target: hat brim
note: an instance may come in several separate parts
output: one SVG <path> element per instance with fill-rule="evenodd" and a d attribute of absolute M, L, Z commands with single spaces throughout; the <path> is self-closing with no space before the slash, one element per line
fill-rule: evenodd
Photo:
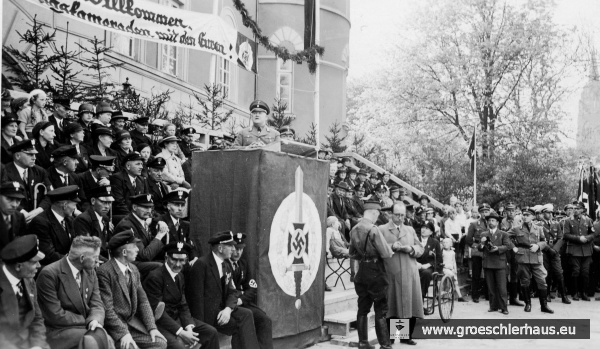
<path fill-rule="evenodd" d="M 114 197 L 110 196 L 106 197 L 97 197 L 98 200 L 111 202 L 115 201 Z"/>
<path fill-rule="evenodd" d="M 17 199 L 23 199 L 26 197 L 21 193 L 0 193 L 2 195 L 6 197 Z"/>
<path fill-rule="evenodd" d="M 29 154 L 38 154 L 39 152 L 35 149 L 31 149 L 27 150 L 21 150 L 15 151 L 12 153 L 21 152 Z"/>
<path fill-rule="evenodd" d="M 186 201 L 184 200 L 177 199 L 173 200 L 166 200 L 167 203 L 174 203 L 181 204 L 185 204 Z"/>
<path fill-rule="evenodd" d="M 29 261 L 31 261 L 35 262 L 43 260 L 45 258 L 45 254 L 41 251 L 37 251 L 39 252 Z"/>
<path fill-rule="evenodd" d="M 153 207 L 155 206 L 154 203 L 132 203 L 138 206 L 147 207 Z"/>

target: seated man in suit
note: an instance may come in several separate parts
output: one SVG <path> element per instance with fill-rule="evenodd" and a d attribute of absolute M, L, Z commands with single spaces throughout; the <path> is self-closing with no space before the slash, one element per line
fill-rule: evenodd
<path fill-rule="evenodd" d="M 167 210 L 164 204 L 164 200 L 169 192 L 169 188 L 163 182 L 163 170 L 166 165 L 166 160 L 160 157 L 156 157 L 149 161 L 147 166 L 148 168 L 148 175 L 147 180 L 149 193 L 152 195 L 154 203 L 155 203 L 154 210 L 157 215 L 160 216 L 167 214 Z"/>
<path fill-rule="evenodd" d="M 37 349 L 50 349 L 46 339 L 46 331 L 42 314 L 38 305 L 37 290 L 33 278 L 40 267 L 40 260 L 44 259 L 44 255 L 38 248 L 36 235 L 25 235 L 14 240 L 4 247 L 0 253 L 1 262 L 0 267 L 0 348 Z"/>
<path fill-rule="evenodd" d="M 255 325 L 255 329 L 258 341 L 261 349 L 273 349 L 272 336 L 272 321 L 264 311 L 257 306 L 257 283 L 255 279 L 254 272 L 250 270 L 248 263 L 244 260 L 240 259 L 244 251 L 246 234 L 241 233 L 237 233 L 234 237 L 236 244 L 235 248 L 228 262 L 232 271 L 234 284 L 238 291 L 238 296 L 237 305 L 248 309 L 252 312 Z"/>
<path fill-rule="evenodd" d="M 188 261 L 188 257 L 192 252 L 191 246 L 187 244 L 174 240 L 165 247 L 165 263 L 162 267 L 151 272 L 143 283 L 150 305 L 154 310 L 161 301 L 165 303 L 165 311 L 162 317 L 156 321 L 158 330 L 167 338 L 167 348 L 172 349 L 185 349 L 185 345 L 192 346 L 199 342 L 202 348 L 213 349 L 219 349 L 217 330 L 213 327 L 193 318 L 192 317 L 185 296 L 185 287 L 184 278 L 181 272 Z"/>
<path fill-rule="evenodd" d="M 421 228 L 421 244 L 423 247 L 423 254 L 417 260 L 417 265 L 419 269 L 422 296 L 425 297 L 432 279 L 432 275 L 435 271 L 440 272 L 440 266 L 443 259 L 442 252 L 439 241 L 432 236 L 431 236 L 435 230 L 434 224 L 428 220 Z M 423 314 L 427 315 L 431 314 L 426 308 Z"/>
<path fill-rule="evenodd" d="M 196 246 L 190 235 L 190 226 L 189 222 L 182 219 L 184 214 L 186 200 L 190 194 L 182 190 L 176 190 L 167 194 L 164 200 L 167 202 L 167 208 L 168 212 L 157 219 L 158 222 L 163 222 L 169 227 L 169 232 L 163 239 L 163 243 L 168 244 L 174 241 L 189 244 L 192 250 L 189 256 L 189 261 L 190 265 L 194 264 L 198 258 L 200 250 Z"/>
<path fill-rule="evenodd" d="M 23 186 L 18 182 L 5 182 L 0 185 L 0 210 L 2 214 L 2 221 L 0 221 L 0 249 L 19 236 L 25 235 L 26 229 L 26 225 L 25 216 L 20 212 L 18 210 L 21 200 L 25 198 Z"/>
<path fill-rule="evenodd" d="M 7 164 L 2 167 L 1 180 L 3 182 L 9 181 L 14 182 L 19 182 L 25 189 L 24 193 L 25 197 L 21 203 L 20 210 L 25 216 L 27 224 L 36 216 L 48 208 L 41 205 L 45 194 L 51 185 L 47 171 L 43 168 L 35 164 L 37 151 L 35 147 L 36 140 L 30 139 L 13 145 L 9 150 L 13 155 L 13 161 Z M 44 187 L 44 190 L 38 190 Z"/>
<path fill-rule="evenodd" d="M 53 165 L 47 169 L 50 181 L 52 185 L 52 189 L 57 189 L 65 186 L 74 185 L 79 186 L 79 180 L 75 173 L 78 162 L 78 155 L 75 145 L 63 146 L 56 149 L 52 152 L 52 157 L 54 158 Z M 84 192 L 82 187 L 79 187 L 78 195 L 83 204 L 86 201 Z M 74 215 L 76 216 L 80 214 L 79 210 L 77 210 Z M 78 208 L 83 210 L 81 203 Z"/>
<path fill-rule="evenodd" d="M 110 186 L 109 176 L 114 172 L 115 167 L 114 162 L 117 157 L 111 156 L 90 155 L 89 159 L 90 165 L 90 169 L 84 172 L 76 174 L 76 176 L 85 194 L 87 201 L 91 200 L 89 193 L 94 188 L 101 186 Z"/>
<path fill-rule="evenodd" d="M 27 229 L 38 237 L 40 244 L 40 249 L 46 256 L 41 263 L 44 266 L 59 260 L 68 253 L 70 248 L 72 239 L 75 235 L 72 215 L 76 208 L 76 204 L 80 202 L 78 195 L 79 188 L 75 185 L 62 187 L 51 191 L 46 195 L 50 200 L 51 204 L 50 209 L 35 217 L 29 225 Z"/>
<path fill-rule="evenodd" d="M 37 280 L 38 294 L 38 302 L 44 318 L 47 331 L 47 340 L 52 348 L 78 348 L 80 340 L 89 332 L 103 327 L 105 315 L 104 306 L 101 299 L 95 269 L 100 253 L 100 239 L 93 236 L 78 236 L 74 238 L 68 255 L 42 269 Z"/>
<path fill-rule="evenodd" d="M 143 279 L 150 271 L 161 267 L 161 263 L 154 261 L 161 259 L 164 246 L 162 239 L 169 233 L 169 228 L 165 222 L 152 223 L 150 219 L 152 214 L 153 201 L 151 195 L 147 194 L 143 195 L 131 196 L 132 208 L 132 212 L 120 221 L 115 228 L 115 234 L 125 230 L 132 230 L 138 240 L 137 244 L 139 249 L 139 253 L 134 263 L 140 271 Z"/>
<path fill-rule="evenodd" d="M 90 236 L 94 236 L 99 238 L 101 242 L 100 253 L 100 259 L 103 263 L 108 260 L 108 251 L 106 248 L 107 243 L 114 229 L 112 222 L 110 222 L 108 217 L 112 203 L 114 200 L 110 186 L 99 186 L 89 191 L 91 206 L 84 212 L 74 219 L 74 230 L 77 235 Z"/>
<path fill-rule="evenodd" d="M 235 243 L 232 231 L 224 231 L 212 236 L 209 240 L 212 252 L 200 258 L 186 273 L 186 298 L 190 307 L 191 314 L 194 318 L 214 327 L 221 333 L 232 336 L 232 349 L 255 348 L 259 347 L 256 335 L 252 312 L 245 308 L 237 307 L 237 291 L 233 283 L 231 270 L 226 262 L 231 256 Z"/>
<path fill-rule="evenodd" d="M 113 208 L 113 215 L 126 215 L 130 213 L 131 203 L 131 197 L 143 194 L 149 194 L 146 180 L 141 175 L 143 168 L 143 160 L 138 152 L 132 152 L 124 157 L 122 165 L 123 170 L 115 174 L 110 177 L 110 182 L 114 192 L 115 201 L 115 205 Z"/>
<path fill-rule="evenodd" d="M 105 307 L 105 327 L 109 335 L 119 343 L 118 348 L 166 349 L 166 339 L 157 329 L 153 313 L 146 294 L 140 282 L 140 274 L 137 268 L 133 263 L 138 253 L 137 240 L 132 230 L 126 230 L 112 237 L 107 246 L 111 254 L 111 259 L 97 269 L 97 273 L 101 297 Z"/>

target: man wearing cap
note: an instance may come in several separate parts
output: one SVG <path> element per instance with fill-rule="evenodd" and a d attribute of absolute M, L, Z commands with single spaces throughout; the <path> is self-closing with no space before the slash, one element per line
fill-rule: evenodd
<path fill-rule="evenodd" d="M 280 137 L 281 140 L 292 140 L 292 142 L 295 138 L 295 130 L 289 126 L 284 126 L 279 129 Z"/>
<path fill-rule="evenodd" d="M 154 310 L 160 302 L 165 302 L 165 310 L 162 316 L 156 322 L 157 327 L 167 340 L 167 349 L 182 349 L 193 346 L 199 342 L 202 348 L 219 349 L 218 331 L 213 327 L 199 320 L 192 318 L 185 296 L 185 281 L 182 272 L 192 251 L 192 247 L 182 242 L 174 241 L 165 246 L 165 263 L 162 267 L 151 272 L 143 282 L 143 286 L 148 298 L 150 305 Z"/>
<path fill-rule="evenodd" d="M 46 256 L 41 262 L 44 266 L 54 262 L 62 258 L 69 251 L 72 240 L 76 234 L 73 227 L 73 220 L 72 216 L 76 208 L 77 203 L 81 201 L 78 197 L 79 188 L 75 185 L 69 185 L 51 191 L 46 195 L 51 204 L 50 208 L 34 218 L 28 226 L 28 231 L 36 235 L 40 242 L 40 249 Z"/>
<path fill-rule="evenodd" d="M 243 129 L 237 134 L 234 146 L 238 148 L 246 147 L 253 148 L 261 147 L 267 144 L 280 140 L 280 135 L 278 131 L 266 125 L 270 109 L 266 102 L 260 100 L 256 100 L 251 103 L 250 107 L 251 117 L 253 124 L 251 127 Z"/>
<path fill-rule="evenodd" d="M 42 269 L 37 279 L 38 301 L 47 329 L 47 342 L 54 348 L 77 348 L 80 341 L 87 333 L 103 327 L 104 323 L 105 313 L 99 290 L 95 269 L 100 252 L 100 239 L 96 237 L 78 236 L 73 239 L 68 255 Z"/>
<path fill-rule="evenodd" d="M 264 311 L 257 306 L 257 291 L 258 286 L 255 277 L 255 273 L 250 268 L 246 260 L 240 258 L 243 254 L 246 243 L 246 234 L 242 233 L 235 233 L 234 238 L 236 244 L 231 256 L 227 262 L 232 272 L 233 282 L 238 291 L 238 296 L 237 305 L 248 309 L 252 312 L 255 325 L 255 329 L 258 341 L 261 349 L 273 349 L 272 336 L 272 321 Z"/>
<path fill-rule="evenodd" d="M 17 136 L 18 126 L 21 122 L 15 114 L 9 113 L 11 114 L 7 114 L 1 118 L 1 135 L 0 140 L 2 153 L 1 154 L 1 160 L 2 164 L 6 164 L 12 161 L 12 153 L 8 149 L 15 144 L 22 141 L 21 137 Z"/>
<path fill-rule="evenodd" d="M 143 167 L 143 160 L 138 152 L 133 152 L 125 157 L 123 161 L 123 171 L 113 174 L 110 178 L 110 182 L 114 192 L 115 204 L 113 207 L 113 215 L 125 215 L 129 214 L 131 205 L 130 197 L 143 194 L 148 194 L 148 185 L 146 180 L 141 175 Z"/>
<path fill-rule="evenodd" d="M 38 296 L 34 278 L 40 267 L 40 260 L 44 259 L 44 254 L 39 250 L 36 235 L 25 235 L 14 240 L 4 247 L 0 252 L 1 261 L 0 266 L 0 348 L 37 349 L 50 349 L 46 339 L 46 330 L 41 311 L 38 305 Z"/>
<path fill-rule="evenodd" d="M 189 261 L 192 266 L 195 263 L 200 253 L 200 250 L 190 236 L 190 225 L 188 221 L 183 220 L 186 206 L 185 205 L 189 194 L 182 190 L 176 190 L 169 193 L 163 198 L 166 203 L 168 212 L 158 217 L 154 223 L 163 222 L 168 226 L 169 230 L 168 234 L 161 241 L 166 245 L 172 242 L 181 242 L 190 246 L 191 250 L 189 254 Z"/>
<path fill-rule="evenodd" d="M 335 192 L 331 196 L 332 207 L 334 214 L 338 219 L 344 228 L 346 236 L 351 227 L 350 224 L 350 216 L 347 210 L 345 196 L 346 198 L 346 191 L 350 189 L 346 182 L 340 181 L 335 186 Z"/>
<path fill-rule="evenodd" d="M 362 169 L 360 169 L 358 173 L 357 179 L 357 183 L 362 184 L 365 190 L 365 196 L 370 196 L 373 192 L 373 188 L 368 178 L 368 174 L 366 170 Z"/>
<path fill-rule="evenodd" d="M 197 133 L 195 129 L 192 127 L 186 127 L 188 128 L 184 128 L 181 132 L 181 139 L 178 143 L 179 147 L 183 153 L 186 159 L 190 159 L 192 155 L 193 139 L 193 135 Z"/>
<path fill-rule="evenodd" d="M 162 254 L 164 246 L 162 241 L 169 231 L 167 224 L 163 222 L 152 222 L 152 211 L 154 204 L 151 194 L 143 194 L 130 197 L 131 203 L 131 213 L 124 217 L 115 227 L 115 233 L 127 230 L 132 230 L 138 240 L 139 253 L 135 262 L 136 265 L 142 274 L 142 276 L 146 276 L 150 271 L 160 267 L 160 263 L 153 261 L 162 259 Z"/>
<path fill-rule="evenodd" d="M 110 103 L 105 101 L 101 101 L 96 105 L 95 112 L 95 118 L 93 122 L 101 125 L 107 128 L 110 128 L 110 122 L 112 115 L 114 111 Z"/>
<path fill-rule="evenodd" d="M 371 348 L 368 338 L 368 320 L 367 316 L 372 306 L 374 306 L 375 316 L 375 327 L 378 341 L 382 348 L 391 349 L 389 330 L 386 321 L 388 306 L 387 294 L 389 282 L 383 260 L 393 256 L 393 251 L 375 224 L 378 218 L 381 207 L 380 203 L 376 201 L 367 201 L 364 205 L 365 209 L 363 219 L 350 231 L 350 241 L 349 254 L 351 258 L 360 261 L 359 269 L 355 277 L 355 290 L 358 296 L 357 329 L 359 340 L 359 348 Z"/>
<path fill-rule="evenodd" d="M 165 159 L 165 166 L 163 170 L 163 179 L 168 183 L 177 185 L 175 186 L 171 185 L 173 190 L 180 186 L 187 189 L 191 189 L 191 185 L 185 181 L 185 177 L 182 169 L 181 160 L 176 154 L 178 147 L 178 139 L 174 136 L 164 137 L 159 143 L 159 147 L 163 150 L 155 156 Z"/>
<path fill-rule="evenodd" d="M 145 143 L 151 145 L 153 144 L 152 139 L 147 135 L 149 131 L 149 117 L 140 117 L 133 120 L 133 122 L 135 129 L 130 131 L 131 136 L 133 143 L 134 149 L 137 144 Z"/>
<path fill-rule="evenodd" d="M 231 257 L 235 245 L 234 234 L 230 231 L 224 231 L 213 235 L 208 242 L 211 246 L 211 253 L 201 257 L 190 269 L 186 275 L 186 297 L 193 317 L 214 327 L 221 333 L 232 336 L 232 349 L 259 348 L 252 312 L 246 308 L 238 307 L 237 300 L 237 291 L 233 282 L 231 269 L 226 261 Z"/>
<path fill-rule="evenodd" d="M 110 119 L 111 129 L 112 129 L 114 134 L 117 134 L 117 132 L 125 130 L 124 129 L 126 121 L 128 118 L 127 116 L 123 115 L 122 111 L 117 110 L 112 113 L 111 120 Z"/>
<path fill-rule="evenodd" d="M 481 276 L 483 261 L 483 253 L 478 247 L 481 242 L 481 234 L 489 229 L 486 218 L 490 214 L 491 208 L 487 203 L 485 203 L 479 206 L 478 211 L 481 216 L 479 220 L 472 222 L 469 226 L 466 238 L 466 245 L 471 248 L 472 273 L 471 292 L 472 298 L 475 303 L 479 302 L 481 282 Z M 488 299 L 487 286 L 485 283 L 483 286 L 484 293 L 484 297 Z"/>
<path fill-rule="evenodd" d="M 523 306 L 523 303 L 519 302 L 518 295 L 520 294 L 519 283 L 517 276 L 518 264 L 516 261 L 516 254 L 511 248 L 507 251 L 507 255 L 509 267 L 509 282 L 508 286 L 509 300 L 509 305 L 518 306 Z M 507 215 L 500 224 L 499 229 L 508 233 L 513 227 L 517 206 L 512 202 L 508 202 L 506 205 L 506 211 Z"/>
<path fill-rule="evenodd" d="M 53 151 L 52 155 L 54 159 L 53 164 L 50 168 L 47 169 L 49 178 L 53 189 L 55 189 L 71 185 L 75 185 L 79 186 L 79 197 L 84 203 L 87 202 L 83 188 L 80 183 L 78 178 L 75 174 L 78 162 L 78 154 L 75 146 L 71 145 L 72 146 L 62 146 Z M 80 213 L 76 212 L 76 216 Z"/>
<path fill-rule="evenodd" d="M 112 258 L 97 269 L 97 274 L 100 292 L 105 311 L 105 327 L 109 335 L 118 343 L 118 348 L 166 349 L 167 345 L 165 337 L 158 331 L 150 303 L 141 283 L 140 271 L 133 263 L 136 259 L 138 251 L 137 240 L 132 230 L 126 230 L 112 236 L 107 246 Z"/>
<path fill-rule="evenodd" d="M 506 271 L 507 259 L 506 253 L 512 246 L 507 232 L 503 231 L 498 228 L 501 218 L 495 211 L 485 217 L 489 230 L 482 233 L 480 239 L 481 243 L 477 247 L 479 251 L 483 253 L 483 266 L 489 294 L 489 308 L 488 312 L 500 311 L 503 315 L 508 315 L 507 302 Z"/>
<path fill-rule="evenodd" d="M 543 258 L 542 251 L 547 244 L 542 228 L 537 225 L 533 222 L 536 213 L 533 208 L 528 208 L 523 210 L 522 214 L 523 218 L 523 225 L 520 227 L 514 226 L 509 234 L 514 236 L 513 250 L 516 254 L 516 258 L 518 265 L 518 270 L 517 275 L 520 281 L 522 296 L 525 302 L 525 312 L 531 312 L 531 297 L 530 288 L 531 278 L 534 278 L 538 289 L 539 299 L 542 312 L 549 313 L 554 313 L 547 305 L 547 287 L 546 282 L 547 272 L 543 266 Z"/>
<path fill-rule="evenodd" d="M 68 115 L 70 108 L 70 104 L 71 102 L 69 98 L 55 97 L 53 99 L 54 109 L 53 114 L 49 116 L 48 121 L 54 125 L 55 133 L 55 142 L 62 144 L 66 144 L 68 139 L 63 129 L 69 124 Z"/>
<path fill-rule="evenodd" d="M 554 221 L 553 218 L 554 208 L 552 204 L 547 204 L 542 206 L 542 218 L 537 224 L 542 227 L 548 245 L 543 250 L 543 263 L 544 267 L 548 273 L 546 280 L 548 287 L 547 301 L 551 303 L 551 295 L 552 285 L 555 284 L 561 296 L 563 303 L 567 304 L 571 303 L 566 293 L 564 284 L 563 271 L 559 252 L 562 246 L 562 232 L 559 228 L 558 222 Z"/>
<path fill-rule="evenodd" d="M 7 245 L 11 241 L 15 239 L 16 237 L 24 235 L 26 231 L 26 223 L 25 216 L 17 210 L 20 205 L 21 200 L 25 198 L 23 186 L 18 182 L 5 182 L 0 185 L 0 208 L 3 218 L 0 222 L 0 249 Z"/>
<path fill-rule="evenodd" d="M 77 179 L 84 192 L 86 200 L 90 199 L 89 193 L 91 190 L 100 186 L 109 186 L 110 182 L 109 178 L 115 170 L 115 157 L 111 156 L 104 157 L 97 155 L 91 155 L 89 158 L 90 167 L 88 171 L 76 174 Z"/>
<path fill-rule="evenodd" d="M 74 223 L 74 230 L 77 235 L 90 236 L 98 237 L 101 241 L 100 252 L 100 259 L 103 263 L 108 260 L 108 256 L 107 243 L 114 230 L 113 223 L 109 220 L 110 210 L 114 199 L 112 195 L 112 191 L 110 186 L 99 186 L 87 192 L 90 196 L 90 207 L 84 212 L 75 218 Z"/>
<path fill-rule="evenodd" d="M 571 269 L 571 285 L 573 292 L 573 300 L 578 301 L 579 297 L 578 293 L 581 293 L 581 299 L 585 301 L 590 300 L 587 294 L 589 283 L 589 272 L 592 259 L 594 240 L 598 233 L 593 226 L 593 222 L 589 218 L 584 216 L 585 205 L 580 201 L 574 211 L 574 216 L 567 221 L 564 226 L 564 233 L 563 238 L 566 242 L 566 251 Z M 581 288 L 577 287 L 580 283 Z"/>
<path fill-rule="evenodd" d="M 16 144 L 9 148 L 13 155 L 13 162 L 2 167 L 1 182 L 19 182 L 25 189 L 24 193 L 25 197 L 21 203 L 21 211 L 25 216 L 27 222 L 37 215 L 43 212 L 44 208 L 39 207 L 48 188 L 50 188 L 51 184 L 46 170 L 35 164 L 37 151 L 34 146 L 36 140 L 30 139 Z M 38 190 L 43 187 L 44 190 Z"/>
<path fill-rule="evenodd" d="M 148 162 L 148 177 L 147 175 L 148 191 L 152 196 L 155 204 L 154 209 L 155 215 L 161 216 L 167 213 L 167 210 L 164 202 L 165 198 L 170 191 L 167 185 L 162 181 L 163 172 L 166 162 L 163 158 L 156 157 Z"/>
<path fill-rule="evenodd" d="M 75 173 L 81 173 L 87 171 L 89 163 L 89 156 L 87 148 L 84 144 L 85 135 L 84 130 L 80 123 L 76 122 L 72 122 L 67 125 L 64 129 L 65 136 L 67 145 L 71 145 L 76 148 L 78 164 Z"/>

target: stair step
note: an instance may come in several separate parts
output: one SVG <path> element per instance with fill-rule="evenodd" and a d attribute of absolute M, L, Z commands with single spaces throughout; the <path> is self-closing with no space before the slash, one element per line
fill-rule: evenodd
<path fill-rule="evenodd" d="M 329 343 L 334 345 L 346 347 L 359 347 L 359 342 L 358 335 L 357 331 L 354 330 L 348 334 L 350 335 L 344 337 L 342 336 L 333 336 Z M 373 345 L 377 345 L 378 343 L 374 327 L 368 331 L 369 344 Z"/>
<path fill-rule="evenodd" d="M 324 301 L 325 313 L 326 316 L 332 314 L 350 310 L 357 310 L 358 307 L 357 302 L 358 297 L 354 289 L 347 289 L 349 290 L 334 292 L 326 292 Z"/>
<path fill-rule="evenodd" d="M 343 336 L 345 337 L 349 336 L 352 327 L 356 328 L 356 311 L 350 310 L 333 314 L 325 315 L 323 325 L 328 326 L 328 333 L 331 335 Z M 367 315 L 369 327 L 374 327 L 374 312 L 371 312 Z"/>

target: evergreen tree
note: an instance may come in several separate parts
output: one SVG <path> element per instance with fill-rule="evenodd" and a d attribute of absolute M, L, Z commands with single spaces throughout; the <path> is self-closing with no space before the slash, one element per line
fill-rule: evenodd
<path fill-rule="evenodd" d="M 83 74 L 95 80 L 96 84 L 87 87 L 83 97 L 86 99 L 94 102 L 98 102 L 109 97 L 109 88 L 114 87 L 113 83 L 107 82 L 110 75 L 107 71 L 111 69 L 115 69 L 123 65 L 123 63 L 106 63 L 104 59 L 104 54 L 112 49 L 112 47 L 105 46 L 105 41 L 101 41 L 96 36 L 87 42 L 92 46 L 89 48 L 78 43 L 79 48 L 83 51 L 84 55 L 90 56 L 80 59 L 79 63 L 85 68 L 89 70 L 89 73 Z"/>
<path fill-rule="evenodd" d="M 55 62 L 61 58 L 55 54 L 50 55 L 45 52 L 48 47 L 52 47 L 55 40 L 55 30 L 52 33 L 44 32 L 43 27 L 47 27 L 38 22 L 36 16 L 34 16 L 32 27 L 23 34 L 17 32 L 20 38 L 19 42 L 23 42 L 27 46 L 31 45 L 31 50 L 22 52 L 12 47 L 4 47 L 18 62 L 9 66 L 9 70 L 14 73 L 16 77 L 10 79 L 14 84 L 19 86 L 24 90 L 28 92 L 42 87 L 43 81 L 42 74 Z"/>
<path fill-rule="evenodd" d="M 205 99 L 201 96 L 194 93 L 194 97 L 202 108 L 201 113 L 196 113 L 196 117 L 200 123 L 202 125 L 211 130 L 220 130 L 221 128 L 231 116 L 233 114 L 233 110 L 223 111 L 224 101 L 227 97 L 227 93 L 223 89 L 221 85 L 213 83 L 212 85 L 204 85 L 204 88 L 206 95 Z"/>
<path fill-rule="evenodd" d="M 347 146 L 341 143 L 347 138 L 341 136 L 342 129 L 340 123 L 336 120 L 329 128 L 330 135 L 325 137 L 328 142 L 328 146 L 332 149 L 334 153 L 338 153 L 346 151 Z"/>
<path fill-rule="evenodd" d="M 58 59 L 49 67 L 53 73 L 52 78 L 57 83 L 53 85 L 49 79 L 44 82 L 45 87 L 54 95 L 58 95 L 70 99 L 76 99 L 80 93 L 79 94 L 79 89 L 81 82 L 77 83 L 73 82 L 81 71 L 75 71 L 73 67 L 80 52 L 68 51 L 68 39 L 69 37 L 68 22 L 67 27 L 65 45 L 60 47 L 60 50 L 53 44 L 53 50 L 58 57 Z"/>
<path fill-rule="evenodd" d="M 299 142 L 312 145 L 317 145 L 317 128 L 315 123 L 313 121 L 310 126 L 309 130 L 304 138 L 299 138 Z"/>
<path fill-rule="evenodd" d="M 285 103 L 279 96 L 273 100 L 276 102 L 272 105 L 272 110 L 271 114 L 272 118 L 267 119 L 267 125 L 273 127 L 278 130 L 282 127 L 291 125 L 291 124 L 294 119 L 293 117 L 286 113 L 287 108 L 289 104 Z"/>

